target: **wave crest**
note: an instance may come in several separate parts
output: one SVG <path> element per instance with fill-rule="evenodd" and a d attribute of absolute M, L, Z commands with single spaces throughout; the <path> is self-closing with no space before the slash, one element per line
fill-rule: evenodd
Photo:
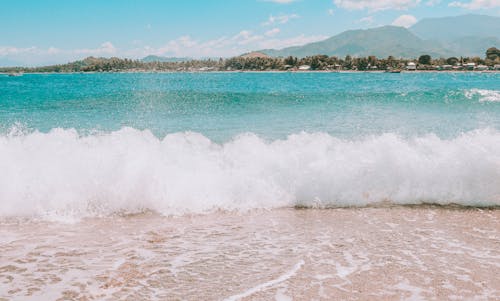
<path fill-rule="evenodd" d="M 479 89 L 471 89 L 465 91 L 465 97 L 469 99 L 473 99 L 474 97 L 478 97 L 480 102 L 500 102 L 500 91 L 495 90 Z"/>
<path fill-rule="evenodd" d="M 220 209 L 226 210 L 296 206 L 361 206 L 381 202 L 400 204 L 434 203 L 479 206 L 500 206 L 500 134 L 497 130 L 486 129 L 469 132 L 450 140 L 443 140 L 433 134 L 407 139 L 391 134 L 387 134 L 349 141 L 336 138 L 324 133 L 302 133 L 291 135 L 286 140 L 266 141 L 253 134 L 243 134 L 224 144 L 217 144 L 198 133 L 174 133 L 160 139 L 147 130 L 141 131 L 131 128 L 124 128 L 115 132 L 80 136 L 76 130 L 54 129 L 48 133 L 13 134 L 0 136 L 0 216 L 19 216 L 47 214 L 85 216 L 105 215 L 120 212 L 130 213 L 151 210 L 164 214 L 200 213 Z"/>

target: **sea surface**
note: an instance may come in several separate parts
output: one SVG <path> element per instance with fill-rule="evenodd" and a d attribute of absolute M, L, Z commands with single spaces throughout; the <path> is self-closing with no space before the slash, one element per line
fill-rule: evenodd
<path fill-rule="evenodd" d="M 500 73 L 457 73 L 244 73 L 26 74 L 20 77 L 0 76 L 0 216 L 39 216 L 51 218 L 71 218 L 151 211 L 166 215 L 177 215 L 228 210 L 267 209 L 287 207 L 313 207 L 318 208 L 388 204 L 457 204 L 465 206 L 500 206 Z"/>

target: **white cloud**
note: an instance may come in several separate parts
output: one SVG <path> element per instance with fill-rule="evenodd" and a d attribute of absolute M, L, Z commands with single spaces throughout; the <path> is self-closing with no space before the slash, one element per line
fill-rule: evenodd
<path fill-rule="evenodd" d="M 270 37 L 274 36 L 280 33 L 281 30 L 278 28 L 274 28 L 270 30 L 266 32 L 265 31 L 265 36 Z"/>
<path fill-rule="evenodd" d="M 117 50 L 111 42 L 104 42 L 100 47 L 92 49 L 81 49 L 65 50 L 54 47 L 53 46 L 46 49 L 39 48 L 34 46 L 25 48 L 12 47 L 8 46 L 0 46 L 0 56 L 7 56 L 27 54 L 46 55 L 69 54 L 77 54 L 100 55 L 113 54 L 117 53 Z"/>
<path fill-rule="evenodd" d="M 362 23 L 371 24 L 375 21 L 374 20 L 373 16 L 366 16 L 368 17 L 364 17 L 358 20 L 358 23 Z"/>
<path fill-rule="evenodd" d="M 397 10 L 405 10 L 409 8 L 417 6 L 420 2 L 420 0 L 333 0 L 334 4 L 338 7 L 350 10 L 362 10 L 367 9 L 373 11 L 388 10 L 392 9 Z"/>
<path fill-rule="evenodd" d="M 230 40 L 234 41 L 237 45 L 247 45 L 263 39 L 264 37 L 260 35 L 256 35 L 254 34 L 250 31 L 245 30 L 243 31 L 242 31 L 236 35 Z"/>
<path fill-rule="evenodd" d="M 275 48 L 279 49 L 291 46 L 301 45 L 326 39 L 327 36 L 318 35 L 318 36 L 301 35 L 288 38 L 276 38 L 275 36 L 280 30 L 276 28 L 268 31 L 262 34 L 257 34 L 247 30 L 243 30 L 232 36 L 225 36 L 215 39 L 204 41 L 196 40 L 188 36 L 181 37 L 167 42 L 164 46 L 156 48 L 147 46 L 126 51 L 124 54 L 130 57 L 143 57 L 151 54 L 170 57 L 227 57 L 234 56 L 251 51 L 262 49 Z"/>
<path fill-rule="evenodd" d="M 9 46 L 0 46 L 0 56 L 6 56 L 22 54 L 27 53 L 34 53 L 38 51 L 38 48 L 34 47 L 21 48 Z"/>
<path fill-rule="evenodd" d="M 156 49 L 152 48 L 149 46 L 145 46 L 144 51 L 151 54 L 161 55 L 165 53 L 170 53 L 176 56 L 181 56 L 184 49 L 188 49 L 197 46 L 198 42 L 194 40 L 189 36 L 182 36 L 178 38 L 170 41 L 164 45 Z"/>
<path fill-rule="evenodd" d="M 47 54 L 51 55 L 58 54 L 62 52 L 61 49 L 60 49 L 53 47 L 49 47 L 47 51 Z"/>
<path fill-rule="evenodd" d="M 473 0 L 469 2 L 462 2 L 456 1 L 449 3 L 450 8 L 451 7 L 458 7 L 468 9 L 470 10 L 487 9 L 493 8 L 500 7 L 500 0 Z"/>
<path fill-rule="evenodd" d="M 440 0 L 429 0 L 424 3 L 428 6 L 433 6 L 440 3 L 442 1 Z"/>
<path fill-rule="evenodd" d="M 417 20 L 414 16 L 410 15 L 401 15 L 392 22 L 392 25 L 397 26 L 399 26 L 407 28 L 413 25 L 417 22 Z"/>
<path fill-rule="evenodd" d="M 20 62 L 20 64 L 31 65 L 42 65 L 59 63 L 63 63 L 80 59 L 85 56 L 106 56 L 119 55 L 118 50 L 111 42 L 104 42 L 99 48 L 71 49 L 61 49 L 52 46 L 48 48 L 39 48 L 34 46 L 32 47 L 23 48 L 7 46 L 0 46 L 0 57 L 3 57 L 13 61 Z"/>
<path fill-rule="evenodd" d="M 296 14 L 292 14 L 288 15 L 283 15 L 275 16 L 271 15 L 268 19 L 268 20 L 263 23 L 262 24 L 262 25 L 267 26 L 275 24 L 285 24 L 294 19 L 300 18 L 300 16 Z"/>
<path fill-rule="evenodd" d="M 109 42 L 104 42 L 100 47 L 92 49 L 76 49 L 72 51 L 77 54 L 94 55 L 107 55 L 114 54 L 118 51 L 117 50 L 112 43 L 108 41 Z"/>
<path fill-rule="evenodd" d="M 328 15 L 330 16 L 334 15 L 334 10 L 332 9 L 328 9 L 327 12 Z"/>
<path fill-rule="evenodd" d="M 208 40 L 199 40 L 189 36 L 184 36 L 171 40 L 160 46 L 156 47 L 140 44 L 136 45 L 130 49 L 117 48 L 110 42 L 106 42 L 95 48 L 73 49 L 61 49 L 54 47 L 44 49 L 35 47 L 23 48 L 0 46 L 0 57 L 28 65 L 42 65 L 67 62 L 81 59 L 87 56 L 113 56 L 133 58 L 141 58 L 150 54 L 171 57 L 191 57 L 195 58 L 212 57 L 229 57 L 256 50 L 274 48 L 279 49 L 291 46 L 301 45 L 326 39 L 328 36 L 318 35 L 312 36 L 303 34 L 296 36 L 285 38 L 278 37 L 281 31 L 278 27 L 261 32 L 253 32 L 249 30 L 243 30 L 231 36 L 223 36 Z"/>

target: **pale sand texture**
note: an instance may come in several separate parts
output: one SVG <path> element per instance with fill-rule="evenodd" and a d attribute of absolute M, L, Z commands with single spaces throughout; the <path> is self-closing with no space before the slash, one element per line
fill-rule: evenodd
<path fill-rule="evenodd" d="M 200 216 L 168 218 L 152 214 L 110 218 L 89 219 L 73 224 L 28 221 L 16 222 L 4 220 L 0 222 L 0 300 L 277 300 L 500 300 L 500 211 L 493 209 L 461 209 L 430 207 L 377 208 L 314 210 L 287 209 L 244 213 L 218 213 Z"/>

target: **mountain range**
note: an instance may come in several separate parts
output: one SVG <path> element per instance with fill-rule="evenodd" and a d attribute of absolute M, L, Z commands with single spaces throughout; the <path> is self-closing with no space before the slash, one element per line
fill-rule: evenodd
<path fill-rule="evenodd" d="M 272 49 L 266 49 L 257 51 L 275 57 L 297 56 L 302 57 L 320 54 L 343 57 L 347 55 L 356 56 L 365 56 L 374 55 L 378 57 L 386 57 L 390 55 L 397 57 L 410 58 L 415 58 L 423 54 L 428 54 L 434 57 L 467 56 L 475 56 L 484 57 L 486 49 L 492 47 L 500 47 L 500 17 L 468 14 L 461 16 L 423 19 L 409 28 L 393 26 L 386 26 L 363 30 L 349 30 L 322 41 L 311 43 L 305 45 L 289 47 L 280 50 Z"/>

